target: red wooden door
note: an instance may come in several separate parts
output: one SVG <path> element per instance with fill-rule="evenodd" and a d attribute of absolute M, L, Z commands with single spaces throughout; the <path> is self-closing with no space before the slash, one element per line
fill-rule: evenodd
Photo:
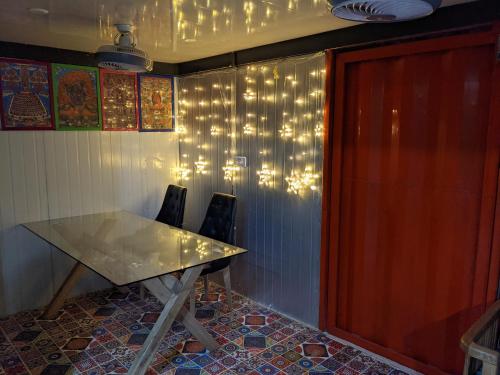
<path fill-rule="evenodd" d="M 463 356 L 459 348 L 459 338 L 484 309 L 494 293 L 488 290 L 488 284 L 498 279 L 498 268 L 490 264 L 490 259 L 498 259 L 498 249 L 492 248 L 499 156 L 498 109 L 499 86 L 493 33 L 485 33 L 408 44 L 343 54 L 336 56 L 335 100 L 333 134 L 331 173 L 332 186 L 329 201 L 329 240 L 324 241 L 328 255 L 326 310 L 326 327 L 329 331 L 425 372 L 461 373 Z"/>

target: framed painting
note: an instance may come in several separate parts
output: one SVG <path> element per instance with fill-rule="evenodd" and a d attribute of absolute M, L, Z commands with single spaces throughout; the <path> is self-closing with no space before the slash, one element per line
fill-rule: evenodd
<path fill-rule="evenodd" d="M 134 131 L 138 129 L 137 91 L 137 77 L 136 73 L 117 71 L 106 70 L 100 69 L 100 79 L 101 101 L 103 130 L 118 131 Z"/>
<path fill-rule="evenodd" d="M 52 64 L 52 77 L 54 97 L 54 117 L 57 130 L 100 130 L 102 126 L 101 118 L 99 76 L 97 68 L 91 67 L 60 64 Z"/>
<path fill-rule="evenodd" d="M 0 86 L 0 107 L 2 118 L 2 129 L 7 130 L 54 130 L 54 125 L 53 116 L 51 75 L 50 64 L 42 62 L 4 58 L 0 58 L 0 75 L 1 79 Z"/>
<path fill-rule="evenodd" d="M 138 74 L 139 122 L 139 127 L 140 131 L 174 131 L 174 77 L 170 76 L 155 75 L 149 74 Z"/>

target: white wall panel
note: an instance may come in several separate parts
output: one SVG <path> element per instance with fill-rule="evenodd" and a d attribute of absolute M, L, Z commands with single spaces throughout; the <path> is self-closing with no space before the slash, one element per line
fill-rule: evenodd
<path fill-rule="evenodd" d="M 4 315 L 27 309 L 39 307 L 47 303 L 62 282 L 74 263 L 72 259 L 48 245 L 20 226 L 23 222 L 121 209 L 125 209 L 152 218 L 159 208 L 167 185 L 174 182 L 170 171 L 177 164 L 178 152 L 178 141 L 175 133 L 99 132 L 52 132 L 0 132 L 0 314 Z M 106 281 L 90 271 L 75 290 L 75 295 L 108 286 Z"/>

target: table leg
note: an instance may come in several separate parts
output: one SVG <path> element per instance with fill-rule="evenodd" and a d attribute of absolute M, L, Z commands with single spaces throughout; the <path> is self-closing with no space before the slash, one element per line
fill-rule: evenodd
<path fill-rule="evenodd" d="M 149 366 L 153 360 L 154 356 L 160 345 L 161 341 L 170 328 L 175 319 L 181 310 L 185 301 L 192 289 L 196 280 L 200 276 L 203 266 L 198 266 L 187 269 L 179 282 L 178 287 L 171 291 L 171 293 L 158 319 L 153 327 L 136 359 L 129 370 L 127 374 L 140 375 L 145 374 Z"/>
<path fill-rule="evenodd" d="M 59 309 L 63 306 L 64 302 L 71 291 L 87 269 L 81 262 L 77 262 L 65 280 L 62 284 L 45 311 L 40 318 L 44 320 L 50 320 L 55 318 Z"/>
<path fill-rule="evenodd" d="M 190 332 L 210 351 L 216 350 L 219 346 L 213 337 L 203 327 L 189 310 L 183 305 L 179 313 L 179 319 Z M 171 290 L 175 289 L 176 283 L 170 283 L 166 286 L 159 278 L 143 281 L 143 283 L 148 290 L 161 302 L 166 304 L 171 294 Z"/>

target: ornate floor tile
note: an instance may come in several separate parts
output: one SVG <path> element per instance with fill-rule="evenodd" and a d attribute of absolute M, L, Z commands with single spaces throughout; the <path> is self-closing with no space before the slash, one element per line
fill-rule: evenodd
<path fill-rule="evenodd" d="M 68 364 L 60 365 L 62 364 L 49 364 L 48 366 L 44 368 L 42 372 L 39 374 L 44 375 L 66 375 L 72 366 Z"/>
<path fill-rule="evenodd" d="M 377 360 L 368 353 L 341 343 L 318 331 L 310 328 L 237 294 L 233 294 L 233 311 L 227 306 L 225 289 L 214 284 L 209 284 L 209 293 L 205 296 L 202 283 L 198 283 L 196 317 L 221 346 L 217 351 L 209 352 L 188 332 L 182 324 L 176 321 L 162 341 L 147 375 L 209 375 L 222 374 L 273 375 L 326 374 L 355 375 L 361 374 L 384 375 L 408 375 L 403 372 Z M 72 299 L 66 303 L 55 320 L 39 320 L 42 310 L 22 312 L 0 320 L 0 375 L 20 374 L 41 375 L 83 375 L 124 374 L 131 366 L 160 313 L 163 306 L 149 293 L 141 300 L 138 285 L 131 285 L 127 290 L 123 288 L 100 291 Z"/>

